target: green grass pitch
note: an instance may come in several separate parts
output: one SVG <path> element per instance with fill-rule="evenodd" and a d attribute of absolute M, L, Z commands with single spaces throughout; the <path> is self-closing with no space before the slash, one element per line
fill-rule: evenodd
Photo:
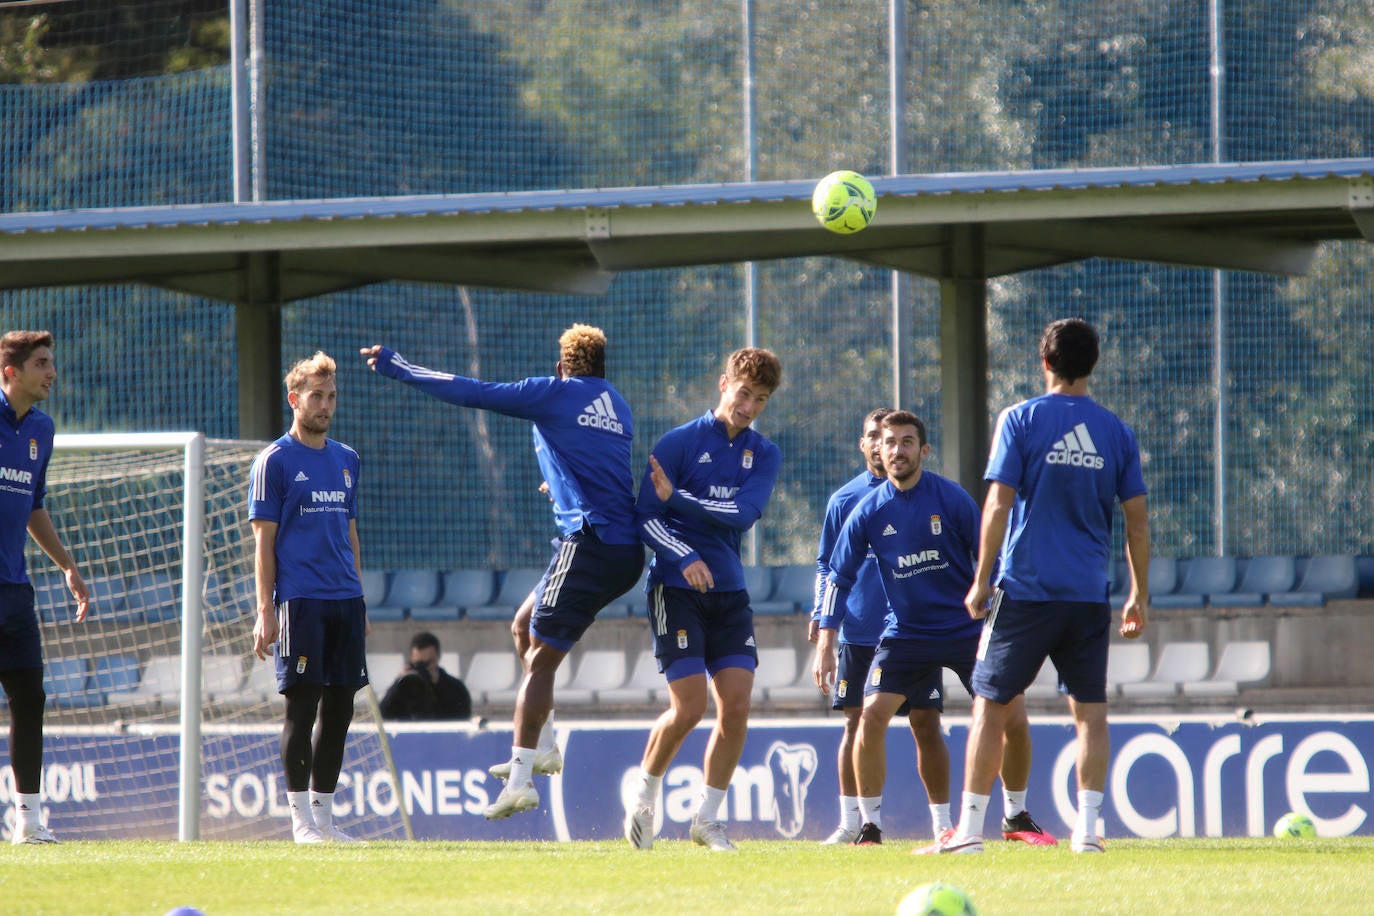
<path fill-rule="evenodd" d="M 1236 914 L 1281 913 L 1362 914 L 1370 912 L 1369 867 L 1374 858 L 1374 837 L 1302 841 L 1266 839 L 1110 841 L 1106 855 L 1074 855 L 1064 843 L 1051 850 L 995 841 L 982 856 L 915 857 L 906 841 L 875 847 L 823 848 L 812 842 L 742 841 L 737 854 L 712 854 L 685 841 L 660 841 L 651 852 L 634 851 L 626 843 L 378 842 L 355 846 L 299 847 L 286 842 L 69 842 L 57 847 L 9 847 L 0 868 L 4 913 L 163 914 L 177 906 L 197 906 L 209 916 L 240 914 L 470 913 L 474 914 L 629 913 L 891 914 L 907 890 L 938 879 L 968 892 L 982 916 L 1049 914 Z"/>

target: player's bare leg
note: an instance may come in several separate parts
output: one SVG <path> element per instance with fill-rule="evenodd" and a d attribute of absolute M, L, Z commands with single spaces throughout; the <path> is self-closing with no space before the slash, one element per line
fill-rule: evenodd
<path fill-rule="evenodd" d="M 886 734 L 892 717 L 905 699 L 901 694 L 877 693 L 866 696 L 859 720 L 853 755 L 853 763 L 862 824 L 855 842 L 860 845 L 875 845 L 881 843 L 881 804 L 886 775 Z"/>
<path fill-rule="evenodd" d="M 754 674 L 752 669 L 729 667 L 720 670 L 711 679 L 710 686 L 717 710 L 717 721 L 708 741 L 703 769 L 705 782 L 702 801 L 692 820 L 691 835 L 693 841 L 714 851 L 732 851 L 736 848 L 726 835 L 721 809 L 746 742 Z"/>
<path fill-rule="evenodd" d="M 1078 739 L 1077 771 L 1078 775 L 1078 812 L 1070 847 L 1076 852 L 1102 852 L 1104 847 L 1097 829 L 1097 822 L 1102 804 L 1110 753 L 1110 741 L 1107 719 L 1107 704 L 1079 702 L 1070 697 L 1069 704 L 1075 720 Z"/>
<path fill-rule="evenodd" d="M 567 654 L 532 636 L 530 650 L 527 656 L 527 668 L 518 694 L 514 719 L 514 744 L 510 761 L 507 784 L 494 803 L 485 810 L 487 819 L 497 819 L 537 807 L 539 799 L 532 780 L 539 735 L 553 705 L 553 685 L 555 673 Z"/>
<path fill-rule="evenodd" d="M 554 728 L 554 709 L 550 706 L 539 731 L 534 758 L 534 774 L 539 775 L 551 775 L 561 772 L 563 765 L 562 754 L 555 741 Z M 537 598 L 537 591 L 532 591 L 524 600 L 512 620 L 511 632 L 516 652 L 521 662 L 522 669 L 527 675 L 530 665 L 530 654 L 532 650 L 531 621 Z M 508 760 L 488 768 L 492 776 L 505 780 L 509 779 L 511 765 Z M 517 746 L 526 746 L 516 741 Z"/>
<path fill-rule="evenodd" d="M 704 716 L 707 705 L 707 678 L 703 672 L 668 682 L 670 705 L 657 719 L 651 729 L 642 760 L 637 799 L 627 810 L 624 828 L 627 840 L 637 849 L 651 849 L 656 830 L 657 801 L 663 777 L 686 737 Z"/>
<path fill-rule="evenodd" d="M 838 828 L 824 841 L 822 845 L 844 845 L 852 843 L 857 836 L 862 825 L 856 809 L 859 794 L 854 762 L 854 752 L 862 709 L 858 707 L 846 707 L 844 728 L 837 754 L 837 774 L 840 788 L 841 808 L 841 822 Z"/>
<path fill-rule="evenodd" d="M 1002 828 L 1004 838 L 1029 844 L 1048 846 L 1057 845 L 1057 839 L 1040 827 L 1026 808 L 1026 796 L 1032 760 L 1032 748 L 1029 722 L 1023 695 L 1010 702 L 1004 735 L 1001 774 L 1003 789 L 1004 813 Z"/>

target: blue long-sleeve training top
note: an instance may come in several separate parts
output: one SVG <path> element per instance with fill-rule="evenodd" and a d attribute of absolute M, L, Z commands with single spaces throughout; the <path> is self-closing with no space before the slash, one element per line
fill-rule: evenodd
<path fill-rule="evenodd" d="M 391 349 L 382 347 L 375 364 L 377 372 L 402 381 L 434 397 L 459 406 L 474 407 L 532 421 L 534 445 L 539 466 L 549 490 L 558 529 L 567 538 L 590 524 L 602 542 L 610 544 L 637 544 L 631 453 L 633 433 L 632 410 L 608 380 L 597 376 L 535 377 L 512 383 L 491 383 L 412 365 Z"/>
<path fill-rule="evenodd" d="M 659 581 L 670 587 L 690 588 L 681 571 L 700 558 L 710 569 L 716 592 L 743 590 L 745 586 L 740 553 L 741 536 L 763 515 L 779 471 L 782 456 L 776 445 L 750 427 L 729 438 L 725 424 L 710 413 L 667 432 L 651 450 L 675 489 L 667 503 L 659 500 L 647 469 L 641 482 L 636 509 L 641 537 L 655 551 L 650 573 L 651 586 Z"/>

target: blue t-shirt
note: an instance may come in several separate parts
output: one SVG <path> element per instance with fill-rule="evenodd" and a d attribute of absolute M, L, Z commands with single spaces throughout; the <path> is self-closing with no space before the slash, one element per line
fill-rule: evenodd
<path fill-rule="evenodd" d="M 413 366 L 389 348 L 382 348 L 375 363 L 377 372 L 402 381 L 434 397 L 460 406 L 481 408 L 532 421 L 536 457 L 552 501 L 557 528 L 567 538 L 591 524 L 603 543 L 625 545 L 639 543 L 635 522 L 631 452 L 634 420 L 628 403 L 605 378 L 590 376 L 529 378 L 515 383 L 492 383 Z"/>
<path fill-rule="evenodd" d="M 1133 431 L 1114 414 L 1087 397 L 1047 394 L 1013 405 L 999 415 L 985 478 L 1014 488 L 1016 493 L 1000 558 L 1001 573 L 996 583 L 1020 601 L 1106 601 L 1109 593 L 1109 562 L 1114 504 L 1146 494 L 1137 442 Z"/>
<path fill-rule="evenodd" d="M 865 646 L 876 646 L 886 625 L 887 600 L 882 581 L 882 574 L 874 553 L 870 549 L 867 562 L 862 564 L 844 606 L 844 613 L 840 621 L 838 639 L 840 643 Z M 819 621 L 830 571 L 830 559 L 844 522 L 858 501 L 886 480 L 865 470 L 834 492 L 828 501 L 818 548 L 817 563 L 817 581 L 812 619 Z"/>
<path fill-rule="evenodd" d="M 983 622 L 969 617 L 963 602 L 972 583 L 979 532 L 979 510 L 973 498 L 956 483 L 925 470 L 914 487 L 904 492 L 886 480 L 858 502 L 845 522 L 831 557 L 831 572 L 820 626 L 833 629 L 840 617 L 842 605 L 872 550 L 880 569 L 889 610 L 881 638 L 928 638 L 951 639 L 978 636 Z"/>
<path fill-rule="evenodd" d="M 689 588 L 681 570 L 700 558 L 708 565 L 714 582 L 713 593 L 745 589 L 743 569 L 739 554 L 741 537 L 762 515 L 773 490 L 781 462 L 779 448 L 752 428 L 744 429 L 731 441 L 724 424 L 711 413 L 668 431 L 651 450 L 675 488 L 668 502 L 659 501 L 647 469 L 641 482 L 636 509 L 641 537 L 655 552 L 650 568 L 650 587 L 660 582 L 670 587 Z"/>
<path fill-rule="evenodd" d="M 46 473 L 53 447 L 55 427 L 51 417 L 32 406 L 22 419 L 18 418 L 4 393 L 0 390 L 0 583 L 15 584 L 27 582 L 25 551 L 28 523 L 32 513 L 43 507 L 46 490 Z"/>
<path fill-rule="evenodd" d="M 363 593 L 350 537 L 350 521 L 355 519 L 360 467 L 359 455 L 348 446 L 329 438 L 320 450 L 306 446 L 287 434 L 270 444 L 256 457 L 250 470 L 249 518 L 275 522 L 278 526 L 275 543 L 276 571 L 275 600 L 278 604 L 295 598 L 340 599 L 359 597 Z"/>

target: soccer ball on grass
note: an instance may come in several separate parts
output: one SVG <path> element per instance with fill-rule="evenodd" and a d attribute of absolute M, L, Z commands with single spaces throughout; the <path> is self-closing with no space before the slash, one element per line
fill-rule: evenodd
<path fill-rule="evenodd" d="M 865 228 L 872 221 L 876 208 L 876 199 L 872 185 L 859 173 L 849 170 L 841 170 L 831 173 L 819 181 L 814 190 L 812 203 L 815 216 L 826 229 L 841 234 L 852 234 Z"/>
<path fill-rule="evenodd" d="M 1316 828 L 1310 817 L 1296 812 L 1285 813 L 1276 823 L 1273 832 L 1274 836 L 1281 839 L 1311 839 L 1316 837 Z"/>
<path fill-rule="evenodd" d="M 897 910 L 897 916 L 977 916 L 977 912 L 970 898 L 960 889 L 940 882 L 936 882 L 913 889 L 899 904 Z"/>

